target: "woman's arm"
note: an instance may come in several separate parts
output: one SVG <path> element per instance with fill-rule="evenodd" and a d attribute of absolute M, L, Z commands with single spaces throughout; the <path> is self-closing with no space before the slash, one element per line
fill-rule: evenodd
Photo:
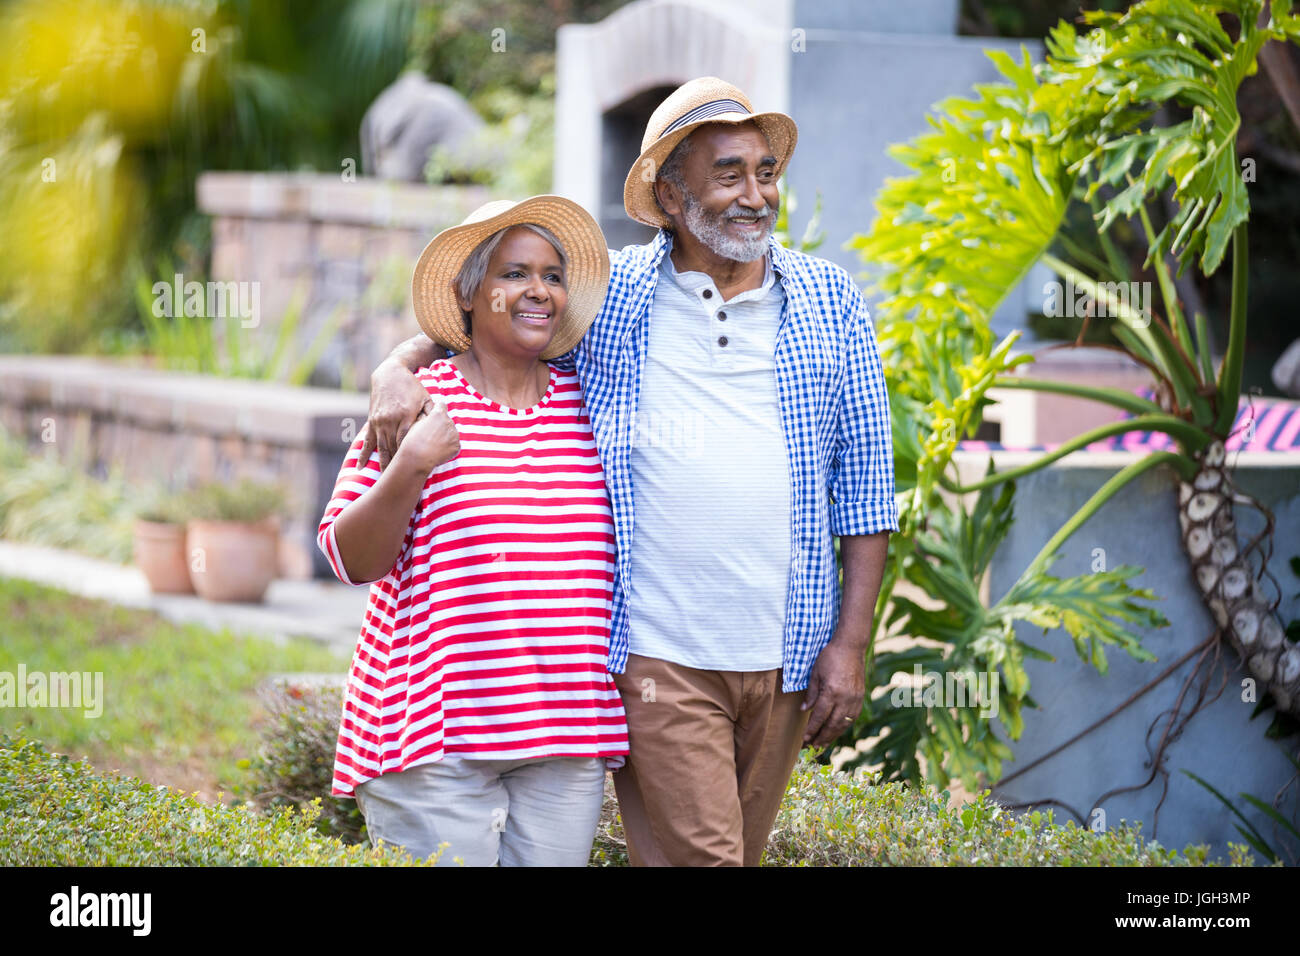
<path fill-rule="evenodd" d="M 362 461 L 368 461 L 371 453 L 378 449 L 380 470 L 386 469 L 424 405 L 428 393 L 412 373 L 447 355 L 446 350 L 421 334 L 398 344 L 371 374 L 371 399 L 365 443 L 362 448 Z"/>
<path fill-rule="evenodd" d="M 342 511 L 334 521 L 334 541 L 348 577 L 355 582 L 375 581 L 386 575 L 400 556 L 412 514 L 418 503 L 426 480 L 435 468 L 459 454 L 459 435 L 442 402 L 436 402 L 425 392 L 425 405 L 388 468 L 382 470 L 371 488 Z"/>

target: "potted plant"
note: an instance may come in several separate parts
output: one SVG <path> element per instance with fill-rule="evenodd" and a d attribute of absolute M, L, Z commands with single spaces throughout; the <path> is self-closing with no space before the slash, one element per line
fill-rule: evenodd
<path fill-rule="evenodd" d="M 145 576 L 153 593 L 194 593 L 186 552 L 186 516 L 184 512 L 183 495 L 169 494 L 160 497 L 137 514 L 133 532 L 133 551 L 135 563 Z"/>
<path fill-rule="evenodd" d="M 198 487 L 187 496 L 186 552 L 190 578 L 197 593 L 206 600 L 260 602 L 277 573 L 279 529 L 277 515 L 283 509 L 284 495 L 280 487 L 243 480 L 234 485 L 212 483 Z"/>

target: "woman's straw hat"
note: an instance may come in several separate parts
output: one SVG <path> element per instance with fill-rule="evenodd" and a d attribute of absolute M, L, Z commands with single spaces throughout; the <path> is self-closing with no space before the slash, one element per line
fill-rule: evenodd
<path fill-rule="evenodd" d="M 659 227 L 671 227 L 672 223 L 659 207 L 653 193 L 653 185 L 661 167 L 676 146 L 695 129 L 707 123 L 754 123 L 765 135 L 777 161 L 776 176 L 783 173 L 797 142 L 797 126 L 789 116 L 778 112 L 753 113 L 749 100 L 741 90 L 716 77 L 703 77 L 689 81 L 670 94 L 651 115 L 643 138 L 641 154 L 628 173 L 624 191 L 625 210 L 633 220 Z"/>
<path fill-rule="evenodd" d="M 470 214 L 461 224 L 442 231 L 429 242 L 416 262 L 412 282 L 412 296 L 416 318 L 427 337 L 459 353 L 470 347 L 453 282 L 468 257 L 480 243 L 499 230 L 510 226 L 532 223 L 549 229 L 559 240 L 568 259 L 566 310 L 558 319 L 553 338 L 541 358 L 553 358 L 571 350 L 580 341 L 602 305 L 608 286 L 610 268 L 605 237 L 594 219 L 575 202 L 556 195 L 539 195 L 519 202 L 500 200 L 487 203 Z"/>

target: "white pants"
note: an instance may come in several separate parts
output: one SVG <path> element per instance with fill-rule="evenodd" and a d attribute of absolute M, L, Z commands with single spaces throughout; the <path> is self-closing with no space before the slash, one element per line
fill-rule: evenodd
<path fill-rule="evenodd" d="M 586 866 L 590 855 L 603 800 L 605 769 L 603 757 L 563 757 L 516 760 L 479 760 L 454 752 L 437 761 L 375 778 L 357 786 L 356 795 L 371 841 L 400 845 L 417 858 L 430 856 L 447 843 L 437 865 L 502 866 Z"/>

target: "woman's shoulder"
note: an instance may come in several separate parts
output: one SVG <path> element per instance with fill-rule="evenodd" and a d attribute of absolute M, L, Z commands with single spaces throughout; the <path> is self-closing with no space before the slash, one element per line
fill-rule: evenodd
<path fill-rule="evenodd" d="M 563 394 L 571 398 L 576 397 L 581 399 L 583 392 L 576 370 L 563 368 L 549 362 L 547 362 L 551 374 L 552 392 L 558 394 Z"/>
<path fill-rule="evenodd" d="M 557 385 L 561 384 L 577 386 L 579 381 L 576 370 L 577 369 L 560 367 L 553 362 L 546 362 Z"/>
<path fill-rule="evenodd" d="M 456 379 L 454 368 L 449 358 L 434 360 L 427 366 L 417 369 L 414 374 L 430 393 L 438 394 L 454 388 Z"/>

